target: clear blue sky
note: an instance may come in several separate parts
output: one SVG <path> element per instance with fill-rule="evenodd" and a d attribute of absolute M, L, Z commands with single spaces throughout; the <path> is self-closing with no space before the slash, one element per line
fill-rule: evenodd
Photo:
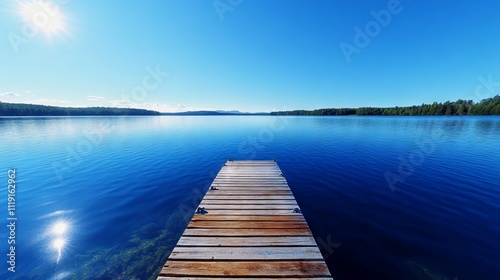
<path fill-rule="evenodd" d="M 500 91 L 500 0 L 468 1 L 394 0 L 337 0 L 308 1 L 288 0 L 222 0 L 218 1 L 170 0 L 144 1 L 53 0 L 49 7 L 22 1 L 3 1 L 0 5 L 0 63 L 0 101 L 73 106 L 125 106 L 149 108 L 164 111 L 179 111 L 197 109 L 233 109 L 252 112 L 291 109 L 311 109 L 328 107 L 399 106 L 462 99 L 479 99 L 492 96 Z M 356 27 L 364 31 L 369 26 L 369 42 L 355 42 Z M 382 16 L 384 22 L 374 24 L 373 12 L 389 9 L 390 20 Z M 480 95 L 474 93 L 482 83 L 480 77 L 494 81 L 494 86 L 484 87 Z M 156 80 L 151 78 L 147 67 L 161 71 Z M 357 50 L 346 56 L 342 46 L 350 45 Z M 26 32 L 28 25 L 36 25 L 38 31 L 33 35 Z"/>

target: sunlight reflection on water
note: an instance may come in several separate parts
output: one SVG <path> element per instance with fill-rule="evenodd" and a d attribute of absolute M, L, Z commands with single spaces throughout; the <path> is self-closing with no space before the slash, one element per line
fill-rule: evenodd
<path fill-rule="evenodd" d="M 56 252 L 57 256 L 56 257 L 56 263 L 59 263 L 62 257 L 63 252 L 68 242 L 68 232 L 70 228 L 70 223 L 65 220 L 58 220 L 49 227 L 47 236 L 51 239 L 49 249 Z M 60 212 L 59 210 L 55 212 Z"/>

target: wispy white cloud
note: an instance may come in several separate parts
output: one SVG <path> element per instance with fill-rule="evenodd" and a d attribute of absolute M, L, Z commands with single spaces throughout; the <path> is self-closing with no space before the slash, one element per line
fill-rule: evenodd
<path fill-rule="evenodd" d="M 25 91 L 23 92 L 25 93 L 30 94 L 34 94 L 32 93 L 34 92 L 27 90 Z"/>
<path fill-rule="evenodd" d="M 124 100 L 119 99 L 115 100 L 111 100 L 107 102 L 113 107 L 122 107 L 131 108 L 134 104 L 134 103 L 128 100 Z"/>
<path fill-rule="evenodd" d="M 19 96 L 19 94 L 12 92 L 4 92 L 0 94 L 0 96 L 5 96 L 3 97 L 8 96 Z"/>
<path fill-rule="evenodd" d="M 74 211 L 72 210 L 58 210 L 51 213 L 40 216 L 38 219 L 41 219 L 52 218 L 56 216 L 66 215 L 71 213 Z"/>
<path fill-rule="evenodd" d="M 146 109 L 151 110 L 162 112 L 183 112 L 187 111 L 210 110 L 214 110 L 210 108 L 205 108 L 191 107 L 183 105 L 184 104 L 173 105 L 162 103 L 148 103 L 150 102 L 142 103 L 135 103 L 128 100 L 111 100 L 107 102 L 113 107 L 130 108 Z"/>
<path fill-rule="evenodd" d="M 39 99 L 35 99 L 22 101 L 21 103 L 28 104 L 46 105 L 49 106 L 62 106 L 67 105 L 71 103 L 70 101 L 54 99 L 41 98 Z"/>
<path fill-rule="evenodd" d="M 88 101 L 101 101 L 106 98 L 101 96 L 96 96 L 88 95 L 90 96 L 86 96 Z"/>

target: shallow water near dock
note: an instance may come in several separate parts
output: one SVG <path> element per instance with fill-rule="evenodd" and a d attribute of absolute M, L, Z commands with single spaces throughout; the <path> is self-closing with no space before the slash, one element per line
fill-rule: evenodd
<path fill-rule="evenodd" d="M 276 159 L 296 198 L 335 279 L 497 279 L 500 274 L 500 138 L 500 117 L 364 117 L 170 116 L 130 117 L 1 117 L 0 125 L 0 180 L 5 186 L 0 199 L 2 218 L 7 225 L 7 182 L 9 169 L 16 169 L 16 273 L 8 271 L 7 226 L 2 231 L 1 251 L 4 258 L 0 279 L 153 279 L 166 260 L 212 180 L 227 159 Z"/>

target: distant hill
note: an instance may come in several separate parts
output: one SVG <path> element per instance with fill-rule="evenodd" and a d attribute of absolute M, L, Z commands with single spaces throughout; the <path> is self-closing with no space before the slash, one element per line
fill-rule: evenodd
<path fill-rule="evenodd" d="M 28 104 L 6 103 L 0 102 L 0 116 L 109 116 L 132 115 L 159 115 L 160 113 L 156 111 L 141 109 L 116 108 L 106 107 L 89 107 L 85 108 L 63 107 L 39 105 Z"/>
<path fill-rule="evenodd" d="M 206 110 L 198 111 L 193 111 L 170 113 L 162 113 L 155 111 L 143 109 L 118 108 L 106 107 L 88 107 L 84 108 L 64 107 L 26 104 L 12 103 L 6 103 L 0 102 L 0 116 L 103 116 L 136 115 L 163 115 L 186 116 L 212 116 L 235 115 L 269 115 L 269 113 L 253 113 L 241 112 L 236 110 L 228 111 L 221 110 L 211 111 Z"/>
<path fill-rule="evenodd" d="M 207 111 L 201 110 L 203 111 L 188 111 L 184 112 L 166 113 L 161 113 L 161 115 L 183 116 L 217 116 L 238 115 L 268 115 L 271 113 L 264 113 L 266 112 L 258 113 L 251 113 L 236 111 L 237 110 L 229 111 L 218 110 L 214 111 Z"/>

